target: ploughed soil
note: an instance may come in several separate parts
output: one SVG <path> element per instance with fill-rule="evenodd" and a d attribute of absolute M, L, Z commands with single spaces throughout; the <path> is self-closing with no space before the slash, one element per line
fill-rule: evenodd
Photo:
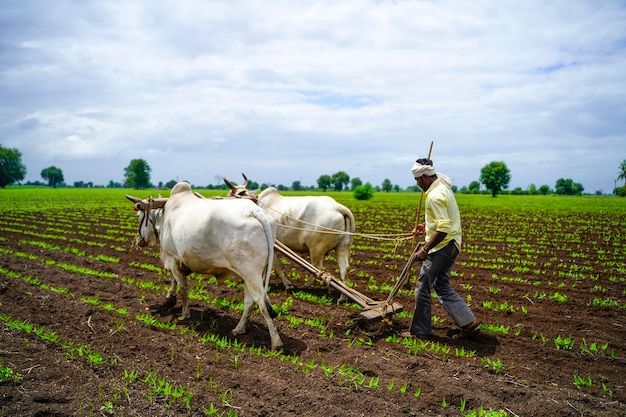
<path fill-rule="evenodd" d="M 497 271 L 497 275 L 520 278 L 517 282 L 493 279 L 494 270 L 478 268 L 464 251 L 453 268 L 461 274 L 452 283 L 463 298 L 471 297 L 471 306 L 482 323 L 509 327 L 506 334 L 484 330 L 472 339 L 456 338 L 456 328 L 437 301 L 433 301 L 434 337 L 418 352 L 411 353 L 400 333 L 408 329 L 410 315 L 397 315 L 379 322 L 362 322 L 359 310 L 291 263 L 282 268 L 290 274 L 295 288 L 289 291 L 273 276 L 270 295 L 274 306 L 284 306 L 275 322 L 285 346 L 281 354 L 271 355 L 266 325 L 255 309 L 246 334 L 234 337 L 229 334 L 239 320 L 241 311 L 208 299 L 243 300 L 241 282 L 192 277 L 190 285 L 207 298 L 191 300 L 192 318 L 186 322 L 176 322 L 180 307 L 155 309 L 164 301 L 168 276 L 149 266 L 160 266 L 156 248 L 131 250 L 136 221 L 126 212 L 115 212 L 106 219 L 102 213 L 66 210 L 55 212 L 9 214 L 0 223 L 0 365 L 14 374 L 0 380 L 0 416 L 186 416 L 385 416 L 462 415 L 471 410 L 499 410 L 511 416 L 626 416 L 626 348 L 623 280 L 608 281 L 602 274 L 596 282 L 559 280 L 548 286 L 546 278 L 536 287 L 520 280 L 533 274 Z M 353 249 L 349 279 L 356 288 L 375 299 L 384 299 L 389 291 L 368 286 L 373 278 L 391 286 L 411 251 L 408 244 L 396 248 L 397 258 L 378 261 L 378 249 Z M 411 313 L 418 265 L 414 265 L 410 284 L 396 298 Z M 44 339 L 42 331 L 18 329 L 15 322 L 26 322 L 57 335 L 55 340 Z M 607 298 L 612 295 L 620 301 L 617 307 L 601 307 L 591 302 L 595 296 Z M 509 302 L 514 311 L 498 311 L 484 306 L 483 301 Z M 573 346 L 557 348 L 555 338 L 573 338 Z M 575 386 L 574 377 L 591 378 L 591 386 Z M 549 298 L 556 293 L 568 297 L 564 303 Z M 140 320 L 147 313 L 156 320 L 151 324 Z M 333 270 L 336 264 L 330 257 L 325 264 Z M 545 267 L 555 274 L 558 262 Z M 170 330 L 154 323 L 175 324 Z M 503 245 L 497 256 L 508 257 Z M 168 386 L 184 394 L 168 393 Z"/>

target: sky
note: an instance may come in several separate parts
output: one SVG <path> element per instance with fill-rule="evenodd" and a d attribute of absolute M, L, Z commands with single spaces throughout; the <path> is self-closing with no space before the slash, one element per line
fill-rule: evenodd
<path fill-rule="evenodd" d="M 626 4 L 622 1 L 384 1 L 351 0 L 333 1 L 208 1 L 56 1 L 1 0 L 0 5 L 0 146 L 20 149 L 27 172 L 25 180 L 41 181 L 40 170 L 53 165 L 62 169 L 66 183 L 124 181 L 124 170 L 132 159 L 144 158 L 151 167 L 151 181 L 187 180 L 196 185 L 218 184 L 223 176 L 240 183 L 242 172 L 258 183 L 315 185 L 320 175 L 342 171 L 378 186 L 386 178 L 403 187 L 415 184 L 410 171 L 415 158 L 427 156 L 430 143 L 435 167 L 460 187 L 480 178 L 480 169 L 492 161 L 504 161 L 511 173 L 509 189 L 547 184 L 553 188 L 558 178 L 570 178 L 584 186 L 586 192 L 612 192 L 620 163 L 626 159 Z"/>

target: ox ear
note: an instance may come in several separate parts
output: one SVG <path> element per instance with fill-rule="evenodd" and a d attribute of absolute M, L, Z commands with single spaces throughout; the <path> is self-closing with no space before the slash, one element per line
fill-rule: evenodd
<path fill-rule="evenodd" d="M 231 190 L 235 190 L 236 189 L 235 185 L 226 178 L 224 177 L 223 179 L 225 183 Z"/>
<path fill-rule="evenodd" d="M 129 200 L 134 203 L 138 203 L 142 201 L 142 199 L 126 194 L 125 197 Z"/>
<path fill-rule="evenodd" d="M 249 182 L 249 181 L 245 174 L 243 172 L 242 175 L 245 181 L 243 185 L 244 188 L 247 188 L 247 186 Z"/>
<path fill-rule="evenodd" d="M 145 205 L 142 201 L 135 203 L 134 207 L 132 208 L 136 211 L 143 211 L 145 207 Z"/>
<path fill-rule="evenodd" d="M 160 209 L 164 207 L 168 200 L 168 198 L 159 198 L 161 197 L 154 199 L 151 200 L 151 206 L 150 204 L 151 209 Z"/>

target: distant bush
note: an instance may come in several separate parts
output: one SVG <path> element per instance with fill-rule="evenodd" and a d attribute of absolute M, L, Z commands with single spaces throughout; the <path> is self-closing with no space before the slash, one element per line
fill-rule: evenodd
<path fill-rule="evenodd" d="M 366 184 L 358 186 L 355 188 L 353 194 L 355 199 L 360 200 L 368 200 L 372 198 L 374 193 L 373 187 L 370 183 L 366 183 Z"/>
<path fill-rule="evenodd" d="M 622 197 L 626 197 L 626 185 L 621 187 L 616 187 L 613 192 L 616 195 Z"/>

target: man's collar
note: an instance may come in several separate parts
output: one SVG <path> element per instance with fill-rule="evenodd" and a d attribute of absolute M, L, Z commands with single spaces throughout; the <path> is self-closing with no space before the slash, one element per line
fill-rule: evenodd
<path fill-rule="evenodd" d="M 428 189 L 425 192 L 425 194 L 427 194 L 437 186 L 441 181 L 439 177 L 439 175 L 430 185 Z"/>

